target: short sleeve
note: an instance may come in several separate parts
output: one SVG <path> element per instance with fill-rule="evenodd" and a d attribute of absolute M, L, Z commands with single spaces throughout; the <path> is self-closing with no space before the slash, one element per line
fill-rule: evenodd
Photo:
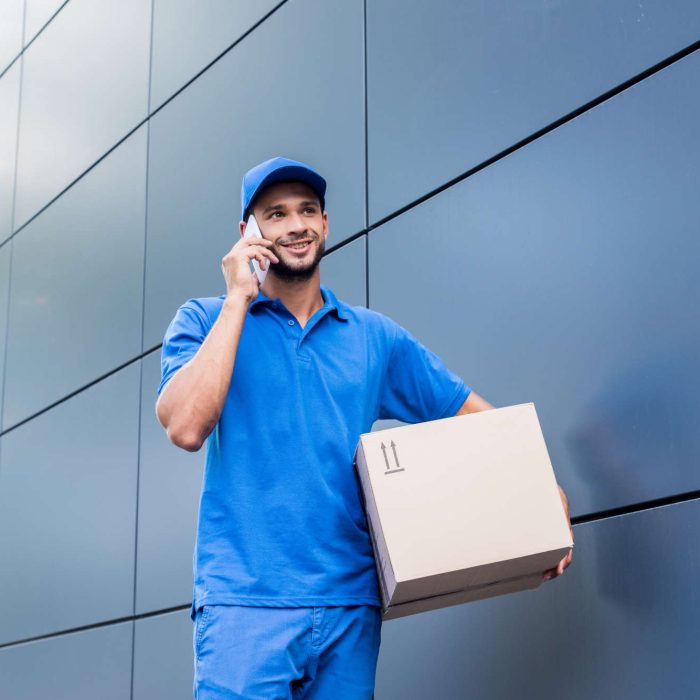
<path fill-rule="evenodd" d="M 180 307 L 167 329 L 164 338 L 161 355 L 161 380 L 157 392 L 159 396 L 167 383 L 177 371 L 195 355 L 210 329 L 205 314 L 190 301 Z"/>
<path fill-rule="evenodd" d="M 461 378 L 448 369 L 438 356 L 423 345 L 405 329 L 396 324 L 397 331 L 389 359 L 384 383 L 380 395 L 379 419 L 397 419 L 407 423 L 414 423 L 454 416 L 468 396 L 470 389 Z"/>

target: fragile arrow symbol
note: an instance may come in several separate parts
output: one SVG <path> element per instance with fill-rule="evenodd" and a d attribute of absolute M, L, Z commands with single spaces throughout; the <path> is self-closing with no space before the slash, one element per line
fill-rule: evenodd
<path fill-rule="evenodd" d="M 390 468 L 389 462 L 386 453 L 386 447 L 384 443 L 382 441 L 381 447 L 384 457 L 386 465 L 387 470 L 391 469 Z"/>
<path fill-rule="evenodd" d="M 392 439 L 391 445 L 396 463 L 397 468 L 400 468 L 400 466 L 396 452 L 396 446 L 393 440 Z"/>

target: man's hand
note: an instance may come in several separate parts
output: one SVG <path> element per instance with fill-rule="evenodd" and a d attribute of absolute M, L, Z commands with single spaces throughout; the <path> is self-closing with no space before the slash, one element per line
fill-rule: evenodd
<path fill-rule="evenodd" d="M 274 244 L 265 238 L 241 238 L 222 259 L 221 267 L 226 284 L 228 297 L 241 293 L 245 299 L 249 303 L 257 297 L 259 289 L 257 277 L 250 269 L 250 261 L 257 260 L 262 270 L 266 270 L 270 263 L 276 264 L 280 260 L 270 249 Z M 245 223 L 241 222 L 241 237 L 245 230 Z"/>
<path fill-rule="evenodd" d="M 571 563 L 573 555 L 573 549 L 563 558 L 555 568 L 545 571 L 543 575 L 543 580 L 547 581 L 560 576 Z M 574 534 L 571 526 L 569 506 L 568 500 L 565 493 L 562 488 L 558 486 L 561 498 L 563 503 L 571 534 L 572 542 L 574 538 Z"/>

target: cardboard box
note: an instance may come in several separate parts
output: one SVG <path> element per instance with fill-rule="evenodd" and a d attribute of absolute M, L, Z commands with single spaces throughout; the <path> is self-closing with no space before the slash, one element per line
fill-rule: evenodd
<path fill-rule="evenodd" d="M 555 567 L 573 546 L 568 522 L 533 403 L 529 403 L 375 432 L 361 435 L 354 459 L 364 497 L 386 619 L 537 587 L 545 570 Z"/>

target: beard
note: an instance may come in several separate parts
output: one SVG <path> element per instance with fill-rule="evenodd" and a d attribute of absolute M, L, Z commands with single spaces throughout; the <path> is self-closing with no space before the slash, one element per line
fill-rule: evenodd
<path fill-rule="evenodd" d="M 270 266 L 270 270 L 279 277 L 289 280 L 305 281 L 311 278 L 320 262 L 325 250 L 325 240 L 322 238 L 320 243 L 314 254 L 313 258 L 308 262 L 294 261 L 294 264 L 289 265 L 280 252 L 275 249 L 279 262 Z"/>

